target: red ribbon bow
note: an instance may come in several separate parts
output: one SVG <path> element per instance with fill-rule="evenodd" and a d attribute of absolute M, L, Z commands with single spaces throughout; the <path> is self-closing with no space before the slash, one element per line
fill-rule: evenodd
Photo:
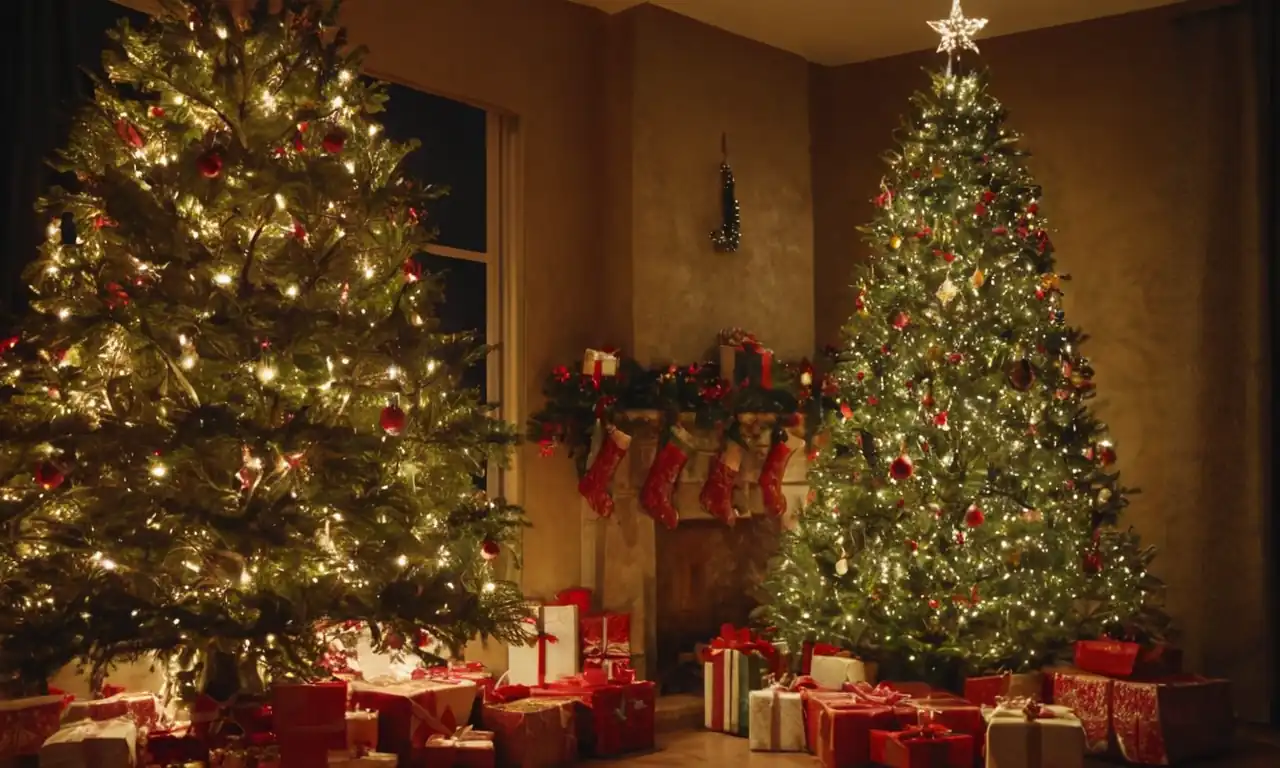
<path fill-rule="evenodd" d="M 933 739 L 942 737 L 951 733 L 950 729 L 938 724 L 921 725 L 911 726 L 898 733 L 899 740 L 904 741 L 918 739 Z"/>

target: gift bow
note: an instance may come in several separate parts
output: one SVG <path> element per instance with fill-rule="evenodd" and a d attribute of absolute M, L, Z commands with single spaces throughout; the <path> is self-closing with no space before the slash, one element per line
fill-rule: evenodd
<path fill-rule="evenodd" d="M 852 655 L 849 651 L 840 648 L 836 646 L 824 643 L 814 643 L 811 647 L 811 656 L 818 656 L 851 657 Z"/>
<path fill-rule="evenodd" d="M 1032 697 L 996 697 L 996 713 L 1016 713 L 1022 715 L 1028 722 L 1040 719 L 1050 719 L 1058 716 L 1050 709 L 1045 707 Z"/>
<path fill-rule="evenodd" d="M 778 675 L 772 673 L 765 676 L 764 681 L 767 688 L 782 692 L 797 692 L 803 690 L 818 690 L 822 687 L 810 676 L 806 675 L 795 676 L 789 673 Z"/>
<path fill-rule="evenodd" d="M 727 650 L 733 650 L 745 653 L 758 652 L 767 659 L 775 660 L 778 654 L 777 650 L 771 643 L 753 634 L 749 628 L 737 628 L 731 624 L 727 623 L 721 626 L 721 634 L 712 640 L 710 645 L 712 656 Z"/>
<path fill-rule="evenodd" d="M 942 737 L 951 733 L 951 730 L 939 724 L 932 723 L 930 724 L 910 726 L 897 734 L 898 739 L 902 741 L 920 739 L 933 739 Z"/>
<path fill-rule="evenodd" d="M 857 702 L 861 703 L 879 706 L 894 706 L 909 702 L 912 696 L 882 684 L 873 687 L 868 682 L 856 682 L 845 686 L 846 692 L 851 693 Z"/>

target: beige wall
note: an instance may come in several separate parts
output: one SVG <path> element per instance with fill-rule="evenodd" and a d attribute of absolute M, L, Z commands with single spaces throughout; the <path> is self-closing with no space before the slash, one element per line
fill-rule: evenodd
<path fill-rule="evenodd" d="M 1143 489 L 1131 502 L 1129 521 L 1162 551 L 1154 567 L 1168 582 L 1168 604 L 1183 630 L 1191 668 L 1229 676 L 1235 681 L 1240 714 L 1258 719 L 1265 717 L 1268 675 L 1260 431 L 1263 380 L 1259 254 L 1252 236 L 1250 116 L 1232 95 L 1248 85 L 1240 77 L 1248 50 L 1229 12 L 1194 17 L 1163 10 L 981 41 L 983 63 L 991 69 L 993 93 L 1010 109 L 1010 127 L 1024 134 L 1033 172 L 1045 188 L 1044 209 L 1054 227 L 1060 270 L 1075 276 L 1066 286 L 1067 319 L 1094 335 L 1085 348 L 1098 370 L 1097 410 L 1113 429 L 1125 483 Z M 929 86 L 921 67 L 938 62 L 932 54 L 920 54 L 831 69 L 812 68 L 818 339 L 833 340 L 851 308 L 850 269 L 867 252 L 854 227 L 870 220 L 883 166 L 879 160 L 912 92 Z"/>

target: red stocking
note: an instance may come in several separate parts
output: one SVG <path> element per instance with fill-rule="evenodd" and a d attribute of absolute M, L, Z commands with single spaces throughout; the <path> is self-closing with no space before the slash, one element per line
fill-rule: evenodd
<path fill-rule="evenodd" d="M 731 439 L 722 452 L 712 460 L 706 481 L 700 493 L 699 500 L 702 507 L 705 511 L 732 527 L 736 521 L 737 514 L 733 506 L 732 499 L 733 488 L 739 471 L 741 460 L 741 447 Z"/>
<path fill-rule="evenodd" d="M 641 507 L 657 521 L 669 529 L 674 529 L 678 525 L 679 514 L 672 502 L 672 496 L 675 484 L 688 459 L 688 451 L 684 446 L 690 444 L 690 437 L 686 431 L 677 426 L 672 429 L 672 436 L 658 453 L 649 471 L 640 495 Z"/>
<path fill-rule="evenodd" d="M 588 470 L 579 482 L 578 490 L 595 512 L 602 517 L 610 517 L 614 508 L 614 501 L 609 491 L 609 486 L 618 467 L 627 453 L 631 437 L 615 427 L 608 426 L 598 454 Z"/>
<path fill-rule="evenodd" d="M 781 486 L 786 467 L 792 455 L 804 445 L 804 439 L 784 433 L 781 440 L 775 440 L 765 458 L 758 481 L 765 509 L 774 516 L 780 517 L 786 513 L 787 503 Z"/>

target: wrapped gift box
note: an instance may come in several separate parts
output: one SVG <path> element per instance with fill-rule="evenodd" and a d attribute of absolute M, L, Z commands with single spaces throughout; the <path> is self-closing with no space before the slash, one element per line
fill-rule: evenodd
<path fill-rule="evenodd" d="M 1083 768 L 1085 740 L 1083 725 L 1067 707 L 1038 705 L 1032 698 L 1003 699 L 996 707 L 984 710 L 988 725 L 985 744 L 985 768 Z"/>
<path fill-rule="evenodd" d="M 855 659 L 848 656 L 822 655 L 815 655 L 811 657 L 809 674 L 820 687 L 839 691 L 846 683 L 866 682 L 874 684 L 876 675 L 874 664 L 868 664 L 859 659 Z"/>
<path fill-rule="evenodd" d="M 1188 760 L 1217 754 L 1230 749 L 1234 731 L 1234 721 L 1229 682 L 1224 680 L 1188 677 L 1154 682 L 1114 681 L 1112 691 L 1111 722 L 1120 753 L 1129 762 L 1144 765 L 1171 765 Z"/>
<path fill-rule="evenodd" d="M 592 377 L 593 381 L 597 381 L 602 377 L 612 377 L 617 375 L 619 362 L 619 357 L 611 352 L 591 349 L 587 349 L 584 354 L 582 369 L 584 375 Z"/>
<path fill-rule="evenodd" d="M 758 653 L 729 649 L 714 649 L 710 661 L 704 663 L 704 724 L 707 729 L 746 736 L 749 730 L 749 693 L 763 687 L 765 677 L 770 671 L 770 662 Z"/>
<path fill-rule="evenodd" d="M 449 737 L 434 734 L 422 748 L 416 751 L 414 764 L 430 768 L 494 768 L 497 763 L 493 732 L 471 730 L 468 726 Z"/>
<path fill-rule="evenodd" d="M 897 728 L 898 719 L 892 708 L 831 699 L 819 699 L 817 711 L 817 726 L 813 752 L 825 768 L 841 768 L 866 764 L 871 758 L 871 735 L 874 731 Z"/>
<path fill-rule="evenodd" d="M 528 698 L 506 703 L 485 704 L 482 711 L 482 727 L 494 733 L 498 764 L 506 768 L 545 768 L 572 764 L 577 760 L 578 752 L 574 719 L 574 699 Z"/>
<path fill-rule="evenodd" d="M 805 751 L 807 747 L 805 729 L 804 706 L 800 692 L 785 690 L 776 687 L 768 690 L 750 692 L 748 705 L 749 713 L 749 745 L 751 750 L 776 752 L 791 751 Z"/>
<path fill-rule="evenodd" d="M 508 649 L 508 678 L 510 683 L 533 686 L 564 677 L 570 677 L 580 672 L 580 659 L 579 626 L 577 605 L 554 606 L 550 605 L 533 606 L 534 616 L 527 620 L 524 626 L 531 645 L 510 645 Z"/>
<path fill-rule="evenodd" d="M 622 735 L 624 752 L 640 751 L 653 749 L 655 744 L 656 712 L 656 685 L 651 681 L 631 681 L 622 685 L 623 693 L 623 711 L 619 714 L 623 719 L 623 731 Z"/>
<path fill-rule="evenodd" d="M 1053 702 L 1071 710 L 1080 721 L 1084 730 L 1086 754 L 1102 754 L 1109 750 L 1110 742 L 1113 684 L 1111 679 L 1085 672 L 1060 670 L 1053 673 Z"/>
<path fill-rule="evenodd" d="M 581 619 L 582 656 L 584 668 L 604 668 L 607 662 L 621 662 L 628 666 L 631 658 L 631 614 L 615 613 L 606 613 L 587 617 Z"/>
<path fill-rule="evenodd" d="M 327 768 L 395 768 L 399 763 L 399 756 L 390 753 L 372 752 L 356 753 L 345 751 L 331 751 L 328 756 Z M 427 765 L 435 765 L 433 762 Z"/>
<path fill-rule="evenodd" d="M 53 695 L 0 701 L 0 760 L 38 754 L 45 741 L 59 730 L 61 714 L 66 701 L 63 696 Z"/>
<path fill-rule="evenodd" d="M 624 698 L 622 686 L 609 683 L 603 672 L 593 671 L 551 682 L 531 689 L 530 696 L 572 701 L 577 743 L 581 755 L 601 757 L 623 753 Z"/>
<path fill-rule="evenodd" d="M 209 749 L 205 743 L 190 733 L 191 723 L 180 723 L 164 730 L 153 730 L 148 733 L 139 733 L 141 762 L 143 766 L 158 765 L 183 764 L 191 762 L 203 763 L 209 759 Z"/>
<path fill-rule="evenodd" d="M 903 728 L 920 724 L 920 707 L 926 705 L 938 705 L 943 704 L 964 705 L 969 703 L 949 693 L 934 691 L 922 683 L 919 688 L 911 687 L 915 695 L 897 689 L 891 684 L 881 684 L 873 686 L 868 683 L 846 683 L 843 689 L 855 702 L 865 705 L 891 708 L 898 722 L 895 727 Z"/>
<path fill-rule="evenodd" d="M 311 684 L 275 684 L 272 689 L 272 705 L 275 731 L 279 744 L 282 768 L 305 768 L 323 764 L 330 750 L 342 750 L 346 748 L 347 738 L 346 710 L 347 706 L 347 682 L 326 682 Z"/>
<path fill-rule="evenodd" d="M 86 720 L 75 722 L 57 731 L 46 740 L 39 750 L 41 768 L 132 768 L 136 767 L 138 726 L 130 720 L 121 718 L 102 721 Z"/>
<path fill-rule="evenodd" d="M 202 693 L 191 706 L 191 724 L 190 733 L 211 747 L 224 745 L 230 737 L 243 737 L 272 732 L 273 726 L 272 706 L 258 700 L 236 701 L 221 703 Z"/>
<path fill-rule="evenodd" d="M 1006 673 L 966 678 L 964 682 L 963 698 L 977 705 L 988 707 L 995 707 L 999 698 L 1042 698 L 1044 687 L 1043 675 L 1039 671 L 1019 674 Z"/>
<path fill-rule="evenodd" d="M 974 763 L 974 739 L 966 734 L 950 733 L 940 726 L 923 726 L 897 731 L 873 730 L 870 734 L 870 761 L 892 768 L 970 768 Z"/>
<path fill-rule="evenodd" d="M 83 720 L 93 720 L 100 721 L 118 718 L 127 718 L 132 720 L 141 728 L 152 729 L 160 723 L 160 708 L 156 695 L 149 693 L 121 693 L 107 698 L 84 701 L 78 700 L 70 702 L 63 716 L 64 722 L 75 722 Z"/>
<path fill-rule="evenodd" d="M 451 662 L 446 666 L 439 666 L 426 668 L 419 677 L 429 679 L 453 679 L 468 680 L 474 683 L 480 689 L 479 694 L 484 697 L 488 697 L 492 693 L 495 683 L 493 672 L 479 662 L 463 662 Z"/>
<path fill-rule="evenodd" d="M 816 690 L 800 690 L 804 716 L 806 747 L 810 753 L 817 754 L 818 743 L 820 738 L 819 729 L 821 722 L 821 714 L 824 701 L 831 702 L 833 706 L 857 707 L 862 705 L 858 702 L 848 693 Z"/>
<path fill-rule="evenodd" d="M 749 340 L 737 346 L 721 345 L 719 349 L 720 363 L 720 376 L 736 387 L 744 385 L 766 389 L 773 389 L 773 352 L 761 346 L 753 340 Z"/>
<path fill-rule="evenodd" d="M 1181 651 L 1173 646 L 1158 644 L 1145 646 L 1135 643 L 1110 640 L 1086 640 L 1076 642 L 1074 649 L 1074 664 L 1078 669 L 1112 677 L 1128 678 L 1135 677 L 1147 679 L 1181 673 Z"/>
<path fill-rule="evenodd" d="M 450 736 L 469 721 L 478 687 L 469 680 L 444 681 L 424 679 L 405 682 L 372 681 L 351 683 L 351 706 L 378 712 L 378 751 L 398 754 L 406 764 L 411 760 L 414 748 L 423 746 L 431 735 Z"/>
<path fill-rule="evenodd" d="M 244 744 L 238 738 L 231 741 L 228 746 L 211 750 L 209 754 L 209 767 L 214 768 L 280 768 L 281 762 L 278 745 L 268 735 L 258 735 L 253 738 L 254 744 Z"/>
<path fill-rule="evenodd" d="M 346 726 L 346 750 L 352 753 L 375 750 L 378 743 L 378 712 L 359 710 L 346 712 L 345 716 Z"/>
<path fill-rule="evenodd" d="M 980 707 L 965 700 L 946 694 L 910 700 L 917 711 L 916 722 L 903 722 L 901 726 L 920 725 L 939 725 L 954 733 L 966 734 L 973 737 L 975 745 L 981 744 L 987 728 L 987 722 Z"/>

